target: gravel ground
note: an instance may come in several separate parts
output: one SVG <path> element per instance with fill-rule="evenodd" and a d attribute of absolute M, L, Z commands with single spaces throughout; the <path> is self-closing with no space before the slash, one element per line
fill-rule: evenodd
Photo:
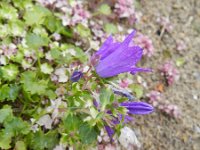
<path fill-rule="evenodd" d="M 184 65 L 178 68 L 180 72 L 180 80 L 171 86 L 165 86 L 163 93 L 165 97 L 163 101 L 167 100 L 171 103 L 175 104 L 182 110 L 180 119 L 174 119 L 156 110 L 153 114 L 146 116 L 138 117 L 135 129 L 139 136 L 138 135 L 140 141 L 143 145 L 142 149 L 147 150 L 200 150 L 200 46 L 199 48 L 200 42 L 200 1 L 198 0 L 151 0 L 153 1 L 143 0 L 141 10 L 143 14 L 142 20 L 137 24 L 137 28 L 145 32 L 153 41 L 155 47 L 156 55 L 144 63 L 148 64 L 154 68 L 158 68 L 159 66 L 166 58 L 162 55 L 167 51 L 171 55 L 170 59 L 174 61 L 178 58 L 182 57 L 185 61 Z M 173 26 L 173 30 L 169 33 L 165 32 L 160 37 L 158 24 L 156 21 L 159 15 L 162 16 L 169 17 L 170 21 Z M 149 81 L 153 88 L 160 80 L 159 74 L 156 70 L 155 73 L 151 75 L 151 81 L 148 74 L 145 78 Z M 176 49 L 176 41 L 182 39 L 187 46 L 186 50 L 179 52 Z"/>

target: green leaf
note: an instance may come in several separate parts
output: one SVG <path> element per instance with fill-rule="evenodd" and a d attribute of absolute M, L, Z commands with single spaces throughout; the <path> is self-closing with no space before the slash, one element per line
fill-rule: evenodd
<path fill-rule="evenodd" d="M 48 80 L 40 80 L 36 79 L 36 73 L 31 71 L 26 71 L 28 72 L 24 72 L 21 76 L 21 83 L 23 83 L 23 88 L 24 90 L 30 92 L 33 96 L 33 94 L 37 94 L 42 95 L 40 94 L 45 94 L 46 90 L 48 87 Z"/>
<path fill-rule="evenodd" d="M 24 90 L 29 91 L 33 96 L 33 94 L 37 94 L 40 95 L 45 94 L 47 87 L 48 89 L 47 83 L 48 85 L 48 81 L 42 80 L 37 80 L 39 81 L 31 82 L 26 82 L 24 85 Z"/>
<path fill-rule="evenodd" d="M 21 20 L 17 20 L 15 21 L 10 21 L 9 24 L 10 31 L 11 35 L 16 36 L 24 37 L 23 36 L 25 35 L 26 29 L 25 31 L 25 26 L 24 22 L 20 21 Z"/>
<path fill-rule="evenodd" d="M 58 19 L 56 17 L 52 16 L 48 16 L 45 20 L 45 23 L 44 23 L 48 30 L 52 31 L 50 32 L 55 32 L 57 29 L 58 24 L 60 23 Z"/>
<path fill-rule="evenodd" d="M 167 59 L 172 57 L 172 55 L 170 51 L 168 50 L 164 50 L 163 53 L 164 58 Z"/>
<path fill-rule="evenodd" d="M 74 57 L 78 59 L 82 62 L 86 62 L 87 60 L 87 56 L 86 55 L 81 48 L 77 47 L 75 47 L 76 55 Z"/>
<path fill-rule="evenodd" d="M 143 95 L 143 87 L 141 85 L 137 84 L 133 84 L 131 87 L 136 95 L 137 98 L 141 98 Z"/>
<path fill-rule="evenodd" d="M 5 100 L 9 97 L 9 93 L 10 89 L 8 85 L 6 84 L 4 84 L 0 89 L 0 101 L 4 101 Z"/>
<path fill-rule="evenodd" d="M 109 89 L 102 89 L 100 93 L 100 98 L 99 96 L 101 104 L 102 108 L 101 106 L 102 111 L 104 111 L 107 105 L 108 105 L 109 103 L 110 105 L 113 100 L 113 93 L 112 95 L 113 92 Z"/>
<path fill-rule="evenodd" d="M 12 7 L 13 6 L 8 4 L 10 3 L 0 3 L 0 20 L 2 18 L 10 20 L 17 20 L 18 16 L 18 13 L 16 8 Z"/>
<path fill-rule="evenodd" d="M 98 133 L 97 132 L 94 128 L 93 126 L 93 128 L 88 125 L 87 123 L 86 123 L 82 125 L 79 130 L 80 138 L 82 143 L 85 144 L 91 144 L 95 141 L 96 141 Z"/>
<path fill-rule="evenodd" d="M 29 33 L 28 35 L 27 33 L 26 40 L 27 44 L 30 48 L 37 49 L 43 46 L 48 46 L 49 40 L 47 37 L 42 37 L 38 35 L 33 33 Z"/>
<path fill-rule="evenodd" d="M 4 120 L 3 126 L 4 124 L 4 128 L 5 129 L 1 130 L 0 135 L 0 147 L 3 149 L 9 149 L 11 146 L 10 145 L 12 138 L 12 137 L 16 136 L 20 134 L 26 134 L 30 131 L 28 123 L 23 121 L 19 118 L 13 117 L 10 111 L 9 108 L 10 110 L 10 108 L 6 106 L 6 108 L 9 110 L 6 110 L 7 112 L 7 116 L 9 113 L 12 117 L 9 116 L 9 119 Z M 4 114 L 5 114 L 5 110 L 4 110 Z"/>
<path fill-rule="evenodd" d="M 53 59 L 57 59 L 61 57 L 61 52 L 57 49 L 51 49 L 50 52 Z"/>
<path fill-rule="evenodd" d="M 77 131 L 79 129 L 80 123 L 80 118 L 77 117 L 77 116 L 69 114 L 68 116 L 63 119 L 63 124 L 66 131 L 69 132 Z"/>
<path fill-rule="evenodd" d="M 33 8 L 27 9 L 27 10 L 24 16 L 25 21 L 27 25 L 32 25 L 37 24 L 35 25 L 43 24 L 44 21 L 46 16 L 52 15 L 51 14 L 51 12 L 47 9 L 43 7 L 39 6 L 34 6 Z"/>
<path fill-rule="evenodd" d="M 16 55 L 11 56 L 11 60 L 14 62 L 21 63 L 24 59 L 24 55 L 19 49 L 16 54 Z"/>
<path fill-rule="evenodd" d="M 91 34 L 90 29 L 81 24 L 78 24 L 76 28 L 78 33 L 79 33 L 81 37 L 87 37 L 91 36 Z"/>
<path fill-rule="evenodd" d="M 12 85 L 10 85 L 9 96 L 8 100 L 12 100 L 12 101 L 16 100 L 17 97 L 19 93 L 20 87 L 14 84 Z"/>
<path fill-rule="evenodd" d="M 0 140 L 1 138 L 0 143 L 0 148 L 5 149 L 10 149 L 11 148 L 11 144 L 10 146 L 12 138 L 12 134 L 4 130 L 3 129 L 0 133 Z"/>
<path fill-rule="evenodd" d="M 99 113 L 94 107 L 91 107 L 90 109 L 90 113 L 93 119 L 94 118 L 95 119 Z"/>
<path fill-rule="evenodd" d="M 18 68 L 19 67 L 13 64 L 9 64 L 9 65 L 4 66 L 0 68 L 1 74 L 2 72 L 2 77 L 6 80 L 10 81 L 15 80 L 19 72 Z"/>
<path fill-rule="evenodd" d="M 58 133 L 57 135 L 56 131 L 49 131 L 49 132 L 45 134 L 41 131 L 39 131 L 33 134 L 31 134 L 30 141 L 30 147 L 35 150 L 43 150 L 47 148 L 48 149 L 52 149 L 54 148 L 57 143 L 58 145 Z"/>
<path fill-rule="evenodd" d="M 6 120 L 10 118 L 12 118 L 12 116 L 13 116 L 11 107 L 7 105 L 3 105 L 5 106 L 1 109 L 0 110 L 0 123 L 2 123 Z"/>
<path fill-rule="evenodd" d="M 35 80 L 36 76 L 36 72 L 31 71 L 27 71 L 23 73 L 22 72 L 21 78 L 20 82 L 21 80 L 21 83 L 24 83 Z"/>
<path fill-rule="evenodd" d="M 15 150 L 26 150 L 27 148 L 26 147 L 26 143 L 25 145 L 24 141 L 17 141 L 15 145 Z"/>
<path fill-rule="evenodd" d="M 45 94 L 47 97 L 48 95 L 48 98 L 52 100 L 56 98 L 57 96 L 55 92 L 51 90 L 47 90 Z"/>
<path fill-rule="evenodd" d="M 102 4 L 99 9 L 99 12 L 105 15 L 110 15 L 111 14 L 111 10 L 110 6 L 106 4 Z"/>
<path fill-rule="evenodd" d="M 22 118 L 13 117 L 12 119 L 7 121 L 4 123 L 5 131 L 10 133 L 14 136 L 16 136 L 20 134 L 28 134 L 30 130 L 30 128 L 29 124 L 21 119 Z"/>
<path fill-rule="evenodd" d="M 178 67 L 182 66 L 185 62 L 184 58 L 179 58 L 177 59 L 176 60 L 176 66 Z"/>
<path fill-rule="evenodd" d="M 5 84 L 0 88 L 0 101 L 3 101 L 7 99 L 8 100 L 12 100 L 13 101 L 17 98 L 19 91 L 20 87 L 16 85 L 12 85 L 8 86 L 9 85 Z"/>
<path fill-rule="evenodd" d="M 54 71 L 53 70 L 52 66 L 46 63 L 42 64 L 41 65 L 41 69 L 40 67 L 41 71 L 42 72 L 46 74 L 50 74 Z"/>
<path fill-rule="evenodd" d="M 116 26 L 117 25 L 115 25 L 111 23 L 107 23 L 104 28 L 105 31 L 109 34 L 114 34 L 118 32 L 118 30 Z"/>
<path fill-rule="evenodd" d="M 20 9 L 25 9 L 28 5 L 29 7 L 32 6 L 32 0 L 22 0 L 24 1 L 20 0 L 12 0 L 12 1 L 14 4 L 14 6 L 19 8 Z"/>

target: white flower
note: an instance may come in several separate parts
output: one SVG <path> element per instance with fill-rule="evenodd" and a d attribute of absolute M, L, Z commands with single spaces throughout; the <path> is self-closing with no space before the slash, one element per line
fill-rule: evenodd
<path fill-rule="evenodd" d="M 90 47 L 93 49 L 98 50 L 100 46 L 100 42 L 95 40 L 90 40 Z"/>
<path fill-rule="evenodd" d="M 31 129 L 34 133 L 38 131 L 39 130 L 38 125 L 39 124 L 34 124 L 36 125 L 31 126 Z"/>
<path fill-rule="evenodd" d="M 121 129 L 121 133 L 119 137 L 119 141 L 122 146 L 126 149 L 129 149 L 131 147 L 136 147 L 140 148 L 141 146 L 141 145 L 136 136 L 133 130 L 128 127 L 125 127 Z"/>
<path fill-rule="evenodd" d="M 68 77 L 66 75 L 62 75 L 60 76 L 59 77 L 58 82 L 67 82 L 68 81 Z"/>
<path fill-rule="evenodd" d="M 60 113 L 59 108 L 67 108 L 67 103 L 62 101 L 62 100 L 63 99 L 59 98 L 55 100 L 51 100 L 51 106 L 47 107 L 47 112 L 52 112 L 52 118 L 53 120 L 59 117 L 62 117 L 64 113 L 65 112 L 61 112 Z"/>
<path fill-rule="evenodd" d="M 53 69 L 49 64 L 45 63 L 43 64 L 41 64 L 41 68 L 40 68 L 43 73 L 47 74 L 51 74 L 52 71 L 53 73 Z"/>
<path fill-rule="evenodd" d="M 53 59 L 50 51 L 49 50 L 46 54 L 45 52 L 45 58 L 50 61 L 54 60 Z"/>
<path fill-rule="evenodd" d="M 65 150 L 66 149 L 63 145 L 59 144 L 61 145 L 57 145 L 53 150 Z"/>
<path fill-rule="evenodd" d="M 61 35 L 57 33 L 54 33 L 53 36 L 56 41 L 60 40 L 61 39 Z"/>
<path fill-rule="evenodd" d="M 59 68 L 55 70 L 55 75 L 59 76 L 58 77 L 58 82 L 67 82 L 68 80 L 68 76 L 66 74 L 66 68 L 62 67 L 63 68 Z"/>
<path fill-rule="evenodd" d="M 31 68 L 32 64 L 30 63 L 26 60 L 22 60 L 22 67 L 25 69 Z"/>
<path fill-rule="evenodd" d="M 71 49 L 68 49 L 62 52 L 62 55 L 65 57 L 69 54 L 73 55 L 71 56 L 76 56 L 76 51 L 74 49 L 70 48 Z"/>
<path fill-rule="evenodd" d="M 52 127 L 53 120 L 52 119 L 49 115 L 45 115 L 41 117 L 37 122 L 37 124 L 40 124 L 38 125 L 43 126 L 47 129 L 51 129 Z"/>
<path fill-rule="evenodd" d="M 3 55 L 1 55 L 0 58 L 0 65 L 6 65 L 7 64 L 6 57 Z"/>

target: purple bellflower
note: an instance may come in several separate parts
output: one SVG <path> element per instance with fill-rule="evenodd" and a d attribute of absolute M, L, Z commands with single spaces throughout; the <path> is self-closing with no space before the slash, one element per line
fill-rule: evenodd
<path fill-rule="evenodd" d="M 83 73 L 79 71 L 74 71 L 70 79 L 72 82 L 77 82 L 83 75 Z"/>
<path fill-rule="evenodd" d="M 108 37 L 101 47 L 96 53 L 94 56 L 94 57 L 99 58 L 99 62 L 98 63 L 95 67 L 96 67 L 96 71 L 99 76 L 103 78 L 112 77 L 125 72 L 131 72 L 129 73 L 134 74 L 137 72 L 145 72 L 152 71 L 149 69 L 137 68 L 136 66 L 137 62 L 141 59 L 143 51 L 141 50 L 143 49 L 138 46 L 130 46 L 130 44 L 135 33 L 135 31 L 134 31 L 128 35 L 123 42 L 113 42 L 113 40 L 112 36 Z"/>
<path fill-rule="evenodd" d="M 128 110 L 127 114 L 126 114 L 123 119 L 123 115 L 122 114 L 118 114 L 118 117 L 113 117 L 112 123 L 115 125 L 119 124 L 122 120 L 123 122 L 121 123 L 125 124 L 133 120 L 133 119 L 130 115 L 130 114 L 141 115 L 148 114 L 152 112 L 153 112 L 153 107 L 151 105 L 144 102 L 123 102 L 119 104 L 120 106 L 124 107 Z M 107 133 L 111 140 L 112 142 L 112 136 L 114 135 L 114 131 L 110 126 L 106 125 L 105 128 Z M 109 110 L 107 113 L 111 113 Z"/>
<path fill-rule="evenodd" d="M 151 105 L 144 102 L 124 102 L 120 103 L 120 106 L 125 107 L 127 110 L 128 108 L 128 113 L 130 114 L 134 114 L 139 115 L 148 114 L 152 112 L 153 111 L 153 107 Z"/>

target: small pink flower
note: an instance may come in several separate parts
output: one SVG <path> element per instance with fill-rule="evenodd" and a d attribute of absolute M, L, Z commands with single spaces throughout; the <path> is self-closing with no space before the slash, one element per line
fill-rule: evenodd
<path fill-rule="evenodd" d="M 177 41 L 176 45 L 176 49 L 179 51 L 182 51 L 187 49 L 187 46 L 184 41 Z"/>
<path fill-rule="evenodd" d="M 117 0 L 114 7 L 115 7 L 114 11 L 120 19 L 121 18 L 128 18 L 129 23 L 132 24 L 136 21 L 138 15 L 136 15 L 135 9 L 134 7 L 133 0 Z"/>
<path fill-rule="evenodd" d="M 121 81 L 120 79 L 119 86 L 123 88 L 127 88 L 129 86 L 130 82 L 128 79 L 122 79 Z"/>
<path fill-rule="evenodd" d="M 53 37 L 56 41 L 59 41 L 61 39 L 61 35 L 57 33 L 55 33 L 54 32 Z"/>
<path fill-rule="evenodd" d="M 17 46 L 14 44 L 12 43 L 8 45 L 2 45 L 0 48 L 1 49 L 2 49 L 3 54 L 7 57 L 9 58 L 17 53 Z"/>
<path fill-rule="evenodd" d="M 162 75 L 165 76 L 165 77 L 167 80 L 168 85 L 172 85 L 173 83 L 179 79 L 179 73 L 177 69 L 176 69 L 171 61 L 169 61 L 164 64 L 163 65 L 160 69 Z"/>
<path fill-rule="evenodd" d="M 154 51 L 154 47 L 151 39 L 147 36 L 140 33 L 138 33 L 135 38 L 134 41 L 134 43 L 138 45 L 143 48 L 143 55 L 150 57 L 153 55 Z"/>
<path fill-rule="evenodd" d="M 175 118 L 179 118 L 181 114 L 181 112 L 179 108 L 175 105 L 171 104 L 165 104 L 163 108 L 161 110 L 167 114 Z"/>
<path fill-rule="evenodd" d="M 88 11 L 84 9 L 82 4 L 78 4 L 78 2 L 73 8 L 72 6 L 72 11 L 71 18 L 72 16 L 71 20 L 70 25 L 73 25 L 71 26 L 78 24 L 76 23 L 80 23 L 87 20 L 89 18 L 90 18 L 91 15 L 90 15 L 89 11 Z"/>
<path fill-rule="evenodd" d="M 159 25 L 163 27 L 164 27 L 167 32 L 171 32 L 173 30 L 173 26 L 170 21 L 168 17 L 158 17 L 157 19 L 157 23 L 161 24 Z"/>
<path fill-rule="evenodd" d="M 154 107 L 158 106 L 160 101 L 162 97 L 162 94 L 160 92 L 156 91 L 151 91 L 151 92 L 147 94 L 147 96 L 149 99 L 149 103 L 151 103 Z"/>

